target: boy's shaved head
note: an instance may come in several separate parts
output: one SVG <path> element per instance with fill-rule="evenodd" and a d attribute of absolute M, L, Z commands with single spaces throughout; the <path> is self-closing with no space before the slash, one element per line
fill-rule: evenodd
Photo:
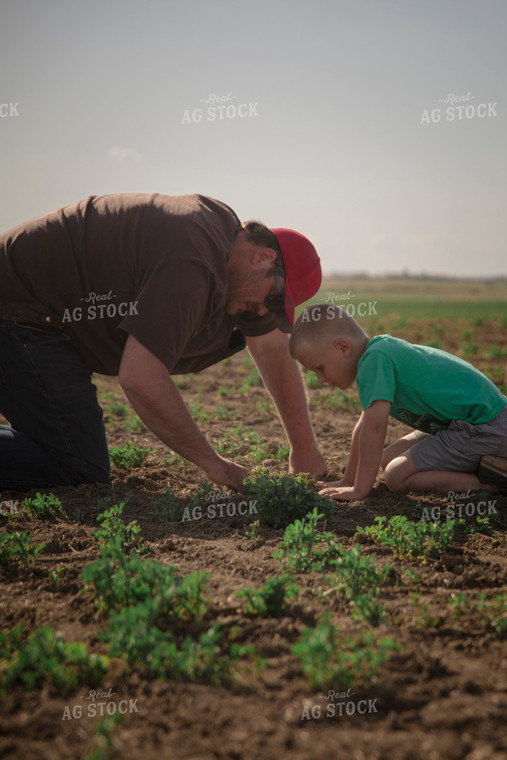
<path fill-rule="evenodd" d="M 300 358 L 303 345 L 311 345 L 315 347 L 323 347 L 337 339 L 342 338 L 348 340 L 352 345 L 369 339 L 367 333 L 347 311 L 341 307 L 327 304 L 317 304 L 305 308 L 297 320 L 290 336 L 289 349 L 291 356 L 295 359 Z"/>

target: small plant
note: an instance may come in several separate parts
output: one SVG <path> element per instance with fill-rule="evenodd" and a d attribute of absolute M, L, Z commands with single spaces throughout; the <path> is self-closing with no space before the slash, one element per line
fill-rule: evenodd
<path fill-rule="evenodd" d="M 306 572 L 322 570 L 327 563 L 344 553 L 342 546 L 331 533 L 320 533 L 317 529 L 317 522 L 323 519 L 323 514 L 319 514 L 316 506 L 303 520 L 297 520 L 286 527 L 283 540 L 278 546 L 278 550 L 273 553 L 273 557 L 286 564 L 288 568 L 295 572 Z"/>
<path fill-rule="evenodd" d="M 459 343 L 459 347 L 460 351 L 463 357 L 475 356 L 479 351 L 480 347 L 477 343 L 469 341 Z"/>
<path fill-rule="evenodd" d="M 100 684 L 107 671 L 107 658 L 99 655 L 90 655 L 84 643 L 68 643 L 54 633 L 47 625 L 31 633 L 26 644 L 20 645 L 19 637 L 16 642 L 17 652 L 12 651 L 11 641 L 10 662 L 0 677 L 0 693 L 4 693 L 15 684 L 21 684 L 25 690 L 37 690 L 48 684 L 53 686 L 64 696 L 74 692 L 79 685 L 92 683 Z"/>
<path fill-rule="evenodd" d="M 442 523 L 430 523 L 424 522 L 412 523 L 403 515 L 393 515 L 388 522 L 385 516 L 375 518 L 375 525 L 357 529 L 357 533 L 365 535 L 371 538 L 376 542 L 389 547 L 395 556 L 402 557 L 408 556 L 415 557 L 422 557 L 424 562 L 429 557 L 438 557 L 447 549 L 451 542 L 456 520 L 447 520 Z"/>
<path fill-rule="evenodd" d="M 329 614 L 325 614 L 315 628 L 306 628 L 297 643 L 292 646 L 291 651 L 301 661 L 303 672 L 314 687 L 321 689 L 329 687 L 344 689 L 353 686 L 361 686 L 369 683 L 386 659 L 390 651 L 402 649 L 391 637 L 381 637 L 377 639 L 372 631 L 349 637 L 340 636 L 339 629 L 331 623 Z"/>
<path fill-rule="evenodd" d="M 96 605 L 100 611 L 126 611 L 121 609 L 144 604 L 150 621 L 154 622 L 162 617 L 184 622 L 201 620 L 208 608 L 208 600 L 204 596 L 209 574 L 203 571 L 189 574 L 182 577 L 178 576 L 175 567 L 152 560 L 143 561 L 136 553 L 129 556 L 119 553 L 113 555 L 103 550 L 101 557 L 86 567 L 82 574 L 87 586 L 93 589 Z"/>
<path fill-rule="evenodd" d="M 361 548 L 357 543 L 353 548 L 341 554 L 338 558 L 331 560 L 330 565 L 333 571 L 326 579 L 326 584 L 330 587 L 321 594 L 324 598 L 333 592 L 338 592 L 349 602 L 355 619 L 364 619 L 376 626 L 385 616 L 385 608 L 374 599 L 381 585 L 392 570 L 389 564 L 380 573 L 374 563 L 375 555 L 371 557 L 361 555 Z"/>
<path fill-rule="evenodd" d="M 38 491 L 36 496 L 31 498 L 25 498 L 21 504 L 21 508 L 25 509 L 27 513 L 39 519 L 50 520 L 57 518 L 65 518 L 66 514 L 63 509 L 60 499 L 53 494 L 42 494 Z"/>
<path fill-rule="evenodd" d="M 421 604 L 420 599 L 422 594 L 418 592 L 412 592 L 410 595 L 410 604 L 418 609 L 418 616 L 415 623 L 424 627 L 435 627 L 440 623 L 439 618 L 431 615 L 429 611 L 429 604 Z"/>
<path fill-rule="evenodd" d="M 275 461 L 284 461 L 289 459 L 290 453 L 290 448 L 289 443 L 283 442 L 278 445 L 278 449 L 274 455 Z"/>
<path fill-rule="evenodd" d="M 122 515 L 125 504 L 121 503 L 120 505 L 115 505 L 98 516 L 96 520 L 102 524 L 98 531 L 92 531 L 97 538 L 101 547 L 116 552 L 130 552 L 135 551 L 139 553 L 145 553 L 150 550 L 142 545 L 141 529 L 137 521 L 133 521 L 125 525 L 122 518 Z"/>
<path fill-rule="evenodd" d="M 141 432 L 144 428 L 144 424 L 138 416 L 130 417 L 124 420 L 122 426 L 125 431 L 129 433 L 137 432 Z"/>
<path fill-rule="evenodd" d="M 13 533 L 0 535 L 0 564 L 8 565 L 15 561 L 19 558 L 26 569 L 35 568 L 35 560 L 39 553 L 45 548 L 45 544 L 40 544 L 34 543 L 30 534 L 26 532 L 17 532 Z"/>
<path fill-rule="evenodd" d="M 304 379 L 306 386 L 310 389 L 314 389 L 319 387 L 320 385 L 319 381 L 315 372 L 309 371 L 305 373 Z"/>
<path fill-rule="evenodd" d="M 260 412 L 264 412 L 271 415 L 277 416 L 272 402 L 270 398 L 267 396 L 257 401 L 256 406 L 256 410 Z"/>
<path fill-rule="evenodd" d="M 192 416 L 197 423 L 202 424 L 207 422 L 211 420 L 212 416 L 210 413 L 204 411 L 202 405 L 198 404 L 192 404 L 188 407 Z"/>
<path fill-rule="evenodd" d="M 245 588 L 235 592 L 238 597 L 246 599 L 244 610 L 244 614 L 248 616 L 254 616 L 258 615 L 262 617 L 272 616 L 275 617 L 281 617 L 286 609 L 286 599 L 297 599 L 300 590 L 299 586 L 294 585 L 289 574 L 285 574 L 267 579 L 262 589 Z"/>
<path fill-rule="evenodd" d="M 4 633 L 0 632 L 0 659 L 11 660 L 15 654 L 22 646 L 22 640 L 23 624 L 19 624 L 16 628 Z"/>
<path fill-rule="evenodd" d="M 476 616 L 485 623 L 487 628 L 491 630 L 497 635 L 502 635 L 507 632 L 507 593 L 497 594 L 489 600 L 485 592 L 480 592 L 477 596 L 475 600 L 470 600 L 466 593 L 462 592 L 452 597 L 449 601 L 449 606 L 453 618 L 458 620 L 466 611 Z"/>
<path fill-rule="evenodd" d="M 374 561 L 375 555 L 371 557 L 362 555 L 360 544 L 355 544 L 353 548 L 343 553 L 337 558 L 331 561 L 332 572 L 327 578 L 327 582 L 331 584 L 332 590 L 336 590 L 343 594 L 347 599 L 352 600 L 371 589 L 377 590 L 391 570 L 390 564 L 383 571 L 379 573 Z"/>
<path fill-rule="evenodd" d="M 255 366 L 253 366 L 248 376 L 243 383 L 237 390 L 241 393 L 246 393 L 253 386 L 262 386 L 263 382 L 259 372 Z"/>
<path fill-rule="evenodd" d="M 482 533 L 488 535 L 492 534 L 493 528 L 489 517 L 476 517 L 475 522 L 470 522 L 462 518 L 458 519 L 457 523 L 457 527 L 463 530 L 467 534 Z"/>
<path fill-rule="evenodd" d="M 254 653 L 253 647 L 232 644 L 228 655 L 221 655 L 219 645 L 222 637 L 217 622 L 196 640 L 187 635 L 179 647 L 171 633 L 146 624 L 143 618 L 139 619 L 135 615 L 137 609 L 124 610 L 123 620 L 116 617 L 112 619 L 107 632 L 98 636 L 109 642 L 109 656 L 124 658 L 131 666 L 135 667 L 150 678 L 161 678 L 190 681 L 203 681 L 213 684 L 221 684 L 232 679 L 239 660 Z"/>
<path fill-rule="evenodd" d="M 128 440 L 126 443 L 110 449 L 110 457 L 113 465 L 122 469 L 128 469 L 138 467 L 142 465 L 151 452 L 151 449 L 138 447 L 132 440 Z"/>
<path fill-rule="evenodd" d="M 50 570 L 48 573 L 48 578 L 52 581 L 55 586 L 57 586 L 61 583 L 62 576 L 65 571 L 65 566 L 59 566 Z"/>
<path fill-rule="evenodd" d="M 235 419 L 238 414 L 237 410 L 233 409 L 227 409 L 222 403 L 217 410 L 217 419 L 222 420 Z"/>
<path fill-rule="evenodd" d="M 155 504 L 154 510 L 150 514 L 159 517 L 162 522 L 177 522 L 181 521 L 185 507 L 184 500 L 176 495 L 168 486 L 158 498 Z"/>
<path fill-rule="evenodd" d="M 122 717 L 120 713 L 114 713 L 113 715 L 98 721 L 94 741 L 94 746 L 83 760 L 109 760 L 111 751 L 113 747 L 113 742 L 112 731 L 122 722 Z"/>
<path fill-rule="evenodd" d="M 259 533 L 260 520 L 255 520 L 250 523 L 248 528 L 245 532 L 245 536 L 249 537 L 250 538 L 257 538 Z"/>
<path fill-rule="evenodd" d="M 106 406 L 106 411 L 112 416 L 119 418 L 126 418 L 129 414 L 129 408 L 126 404 L 119 402 L 114 401 Z"/>
<path fill-rule="evenodd" d="M 308 477 L 301 474 L 293 478 L 286 475 L 276 475 L 262 474 L 245 480 L 246 494 L 249 498 L 256 499 L 258 512 L 261 520 L 266 524 L 276 528 L 284 527 L 295 520 L 303 518 L 316 507 L 323 515 L 326 520 L 330 519 L 334 505 L 332 501 L 321 496 L 307 487 Z"/>

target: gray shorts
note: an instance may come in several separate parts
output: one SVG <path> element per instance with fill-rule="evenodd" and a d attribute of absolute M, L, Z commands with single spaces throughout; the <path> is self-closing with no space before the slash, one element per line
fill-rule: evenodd
<path fill-rule="evenodd" d="M 507 457 L 507 405 L 491 422 L 480 424 L 474 424 L 461 420 L 452 421 L 447 428 L 430 435 L 420 434 L 418 442 L 409 449 L 410 456 L 417 470 L 422 471 L 430 470 L 476 472 L 479 467 L 481 456 L 488 455 Z"/>

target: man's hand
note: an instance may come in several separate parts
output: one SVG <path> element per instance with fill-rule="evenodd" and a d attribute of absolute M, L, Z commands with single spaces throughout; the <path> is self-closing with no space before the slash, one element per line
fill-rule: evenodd
<path fill-rule="evenodd" d="M 319 476 L 325 475 L 327 471 L 326 463 L 318 449 L 309 417 L 307 402 L 300 371 L 297 364 L 291 357 L 288 350 L 289 336 L 276 329 L 264 335 L 247 338 L 248 349 L 257 367 L 265 385 L 273 400 L 279 414 L 291 447 L 289 465 L 291 473 L 304 472 Z"/>
<path fill-rule="evenodd" d="M 196 425 L 181 397 L 164 364 L 138 341 L 134 336 L 130 335 L 125 346 L 119 376 L 120 383 L 134 409 L 149 429 L 163 442 L 179 454 L 203 469 L 211 481 L 238 490 L 242 490 L 242 482 L 249 474 L 245 468 L 219 456 Z"/>
<path fill-rule="evenodd" d="M 300 472 L 307 473 L 314 477 L 320 478 L 326 474 L 327 468 L 325 460 L 319 452 L 312 451 L 303 451 L 297 452 L 291 451 L 289 459 L 289 469 L 291 476 Z"/>
<path fill-rule="evenodd" d="M 215 464 L 206 470 L 206 475 L 209 480 L 217 484 L 225 486 L 233 490 L 243 493 L 244 489 L 243 483 L 244 479 L 248 477 L 249 473 L 246 468 L 220 456 Z"/>

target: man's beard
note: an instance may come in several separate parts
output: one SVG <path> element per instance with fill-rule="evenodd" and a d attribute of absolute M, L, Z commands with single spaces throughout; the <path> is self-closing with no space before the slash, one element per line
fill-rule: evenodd
<path fill-rule="evenodd" d="M 243 271 L 230 273 L 227 291 L 227 309 L 232 308 L 234 304 L 249 302 L 252 300 L 252 294 L 255 290 L 264 280 L 268 275 L 249 270 Z"/>

